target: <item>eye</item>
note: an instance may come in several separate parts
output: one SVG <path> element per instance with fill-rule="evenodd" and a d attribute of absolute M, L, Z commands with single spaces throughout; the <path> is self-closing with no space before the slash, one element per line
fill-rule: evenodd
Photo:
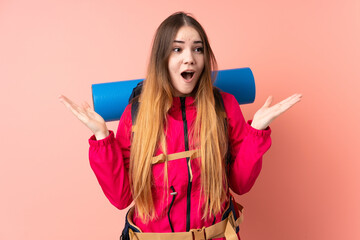
<path fill-rule="evenodd" d="M 180 52 L 181 50 L 182 49 L 178 47 L 174 47 L 176 48 L 173 48 L 173 52 Z"/>
<path fill-rule="evenodd" d="M 202 47 L 197 47 L 196 49 L 195 47 L 195 52 L 203 53 L 204 52 L 204 48 Z"/>

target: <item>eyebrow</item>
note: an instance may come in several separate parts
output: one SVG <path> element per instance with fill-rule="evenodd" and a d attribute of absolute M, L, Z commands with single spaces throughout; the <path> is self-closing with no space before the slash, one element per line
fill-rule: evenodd
<path fill-rule="evenodd" d="M 175 43 L 183 43 L 183 44 L 186 42 L 178 40 L 174 40 Z M 201 43 L 201 44 L 204 42 L 200 41 L 195 41 L 192 43 L 198 44 L 196 43 Z"/>

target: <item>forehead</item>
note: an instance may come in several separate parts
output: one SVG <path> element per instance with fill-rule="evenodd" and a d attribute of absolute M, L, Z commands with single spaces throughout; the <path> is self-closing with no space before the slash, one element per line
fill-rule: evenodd
<path fill-rule="evenodd" d="M 175 40 L 187 42 L 201 41 L 201 38 L 199 34 L 195 28 L 188 26 L 182 26 L 178 31 L 175 37 Z"/>

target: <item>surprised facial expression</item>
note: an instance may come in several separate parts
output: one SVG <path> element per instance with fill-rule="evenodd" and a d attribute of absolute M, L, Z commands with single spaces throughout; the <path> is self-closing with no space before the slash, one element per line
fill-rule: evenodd
<path fill-rule="evenodd" d="M 182 26 L 179 30 L 172 44 L 172 51 L 169 57 L 168 65 L 168 69 L 170 74 L 172 84 L 175 90 L 174 96 L 177 97 L 181 96 L 185 96 L 191 94 L 196 85 L 203 70 L 204 64 L 203 43 L 198 32 L 192 27 L 188 26 Z"/>

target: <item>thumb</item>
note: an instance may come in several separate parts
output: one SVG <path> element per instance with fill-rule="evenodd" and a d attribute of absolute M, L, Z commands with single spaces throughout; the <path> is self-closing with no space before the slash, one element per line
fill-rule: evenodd
<path fill-rule="evenodd" d="M 85 101 L 84 104 L 85 107 L 88 108 L 91 106 L 89 105 L 88 102 Z"/>
<path fill-rule="evenodd" d="M 266 101 L 264 105 L 262 106 L 265 107 L 269 107 L 271 104 L 273 100 L 273 97 L 271 96 L 269 96 Z"/>
<path fill-rule="evenodd" d="M 82 105 L 84 108 L 84 109 L 88 110 L 92 110 L 91 106 L 86 102 L 83 102 Z"/>

